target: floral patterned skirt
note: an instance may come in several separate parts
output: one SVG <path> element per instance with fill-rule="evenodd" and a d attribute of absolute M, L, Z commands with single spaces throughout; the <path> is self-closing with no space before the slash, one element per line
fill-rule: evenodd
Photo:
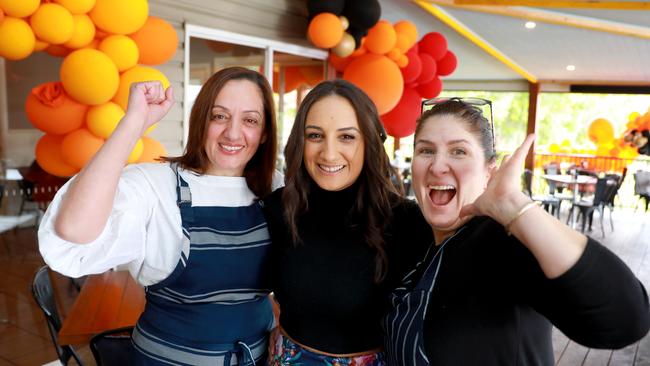
<path fill-rule="evenodd" d="M 293 341 L 281 331 L 279 327 L 273 331 L 269 345 L 269 356 L 268 361 L 270 366 L 285 366 L 289 365 L 312 366 L 386 366 L 386 364 L 383 352 L 371 352 L 358 355 L 349 356 L 338 356 L 322 354 L 311 350 Z"/>

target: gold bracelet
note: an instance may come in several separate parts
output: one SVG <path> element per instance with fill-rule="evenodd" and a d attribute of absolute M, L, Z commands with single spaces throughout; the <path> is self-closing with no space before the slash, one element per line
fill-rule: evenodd
<path fill-rule="evenodd" d="M 511 235 L 511 231 L 510 228 L 513 223 L 527 211 L 532 208 L 536 206 L 538 206 L 538 202 L 534 201 L 532 201 L 523 206 L 515 216 L 511 219 L 509 223 L 505 225 L 505 229 L 509 237 Z"/>

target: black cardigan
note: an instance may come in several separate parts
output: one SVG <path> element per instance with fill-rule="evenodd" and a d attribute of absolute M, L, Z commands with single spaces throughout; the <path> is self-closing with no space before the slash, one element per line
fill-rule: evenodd
<path fill-rule="evenodd" d="M 574 341 L 591 348 L 621 348 L 643 337 L 650 327 L 650 314 L 646 291 L 627 266 L 609 250 L 590 238 L 584 253 L 576 264 L 557 279 L 547 279 L 532 254 L 513 236 L 507 236 L 502 226 L 489 218 L 479 217 L 470 221 L 467 227 L 445 246 L 442 263 L 425 317 L 424 334 L 425 349 L 431 365 L 554 365 L 551 335 L 551 323 Z M 418 281 L 424 266 L 420 265 L 413 277 Z M 433 250 L 426 258 L 432 258 Z"/>
<path fill-rule="evenodd" d="M 363 226 L 348 214 L 359 191 L 356 185 L 342 191 L 335 192 L 325 191 L 313 184 L 308 201 L 310 210 L 299 219 L 299 231 L 302 243 L 294 246 L 283 216 L 282 189 L 276 190 L 264 202 L 266 215 L 273 246 L 271 261 L 272 287 L 281 309 L 280 324 L 293 339 L 310 347 L 330 353 L 341 354 L 366 351 L 381 347 L 383 343 L 381 320 L 388 308 L 388 295 L 401 281 L 406 272 L 413 269 L 433 241 L 432 232 L 414 201 L 394 197 L 393 218 L 385 232 L 388 271 L 386 279 L 380 283 L 374 283 L 375 263 L 375 251 L 368 246 L 363 237 Z"/>

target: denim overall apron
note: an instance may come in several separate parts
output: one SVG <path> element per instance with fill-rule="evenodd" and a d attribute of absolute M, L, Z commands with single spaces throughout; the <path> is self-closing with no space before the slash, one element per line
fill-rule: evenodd
<path fill-rule="evenodd" d="M 427 266 L 421 278 L 414 288 L 410 290 L 406 287 L 400 287 L 391 294 L 391 303 L 392 309 L 385 317 L 383 323 L 387 364 L 394 366 L 430 366 L 429 360 L 426 355 L 423 340 L 423 327 L 430 296 L 434 287 L 444 254 L 444 247 L 465 228 L 463 226 L 453 235 L 444 241 L 430 260 L 426 260 L 431 256 L 427 253 L 425 261 L 419 264 Z M 409 279 L 416 271 L 412 271 L 405 279 L 405 283 L 410 283 Z"/>
<path fill-rule="evenodd" d="M 146 288 L 146 305 L 133 333 L 133 363 L 137 365 L 252 365 L 265 363 L 268 343 L 268 333 L 274 324 L 272 308 L 268 296 L 269 290 L 263 279 L 270 243 L 267 225 L 259 202 L 243 207 L 192 207 L 191 193 L 188 184 L 178 173 L 177 167 L 173 167 L 177 178 L 177 201 L 181 214 L 184 239 L 183 248 L 179 262 L 170 276 L 161 282 Z"/>

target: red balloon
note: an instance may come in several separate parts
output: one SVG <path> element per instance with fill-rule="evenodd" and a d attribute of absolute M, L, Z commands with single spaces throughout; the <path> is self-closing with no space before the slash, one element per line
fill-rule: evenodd
<path fill-rule="evenodd" d="M 403 68 L 401 70 L 405 83 L 410 83 L 415 81 L 419 76 L 422 71 L 422 63 L 419 56 L 416 52 L 409 52 L 405 54 L 408 58 L 408 64 Z"/>
<path fill-rule="evenodd" d="M 416 122 L 417 118 L 420 116 L 421 102 L 420 94 L 411 88 L 405 88 L 401 98 L 396 106 L 389 112 L 381 116 L 382 121 L 388 134 L 398 138 L 409 136 L 415 132 Z"/>
<path fill-rule="evenodd" d="M 415 81 L 418 84 L 425 84 L 431 81 L 437 74 L 437 66 L 436 62 L 433 57 L 428 54 L 424 53 L 419 53 L 419 57 L 421 61 L 422 69 L 421 73 Z"/>
<path fill-rule="evenodd" d="M 420 96 L 424 98 L 433 98 L 439 95 L 443 87 L 442 82 L 438 77 L 434 77 L 431 81 L 425 84 L 420 84 L 416 89 Z"/>
<path fill-rule="evenodd" d="M 425 35 L 419 42 L 419 53 L 426 53 L 430 55 L 437 61 L 442 59 L 445 55 L 447 51 L 447 42 L 444 36 L 437 32 L 430 32 Z"/>
<path fill-rule="evenodd" d="M 457 65 L 457 59 L 455 55 L 452 51 L 448 51 L 442 59 L 437 62 L 437 71 L 438 75 L 445 76 L 449 75 L 456 69 Z"/>

